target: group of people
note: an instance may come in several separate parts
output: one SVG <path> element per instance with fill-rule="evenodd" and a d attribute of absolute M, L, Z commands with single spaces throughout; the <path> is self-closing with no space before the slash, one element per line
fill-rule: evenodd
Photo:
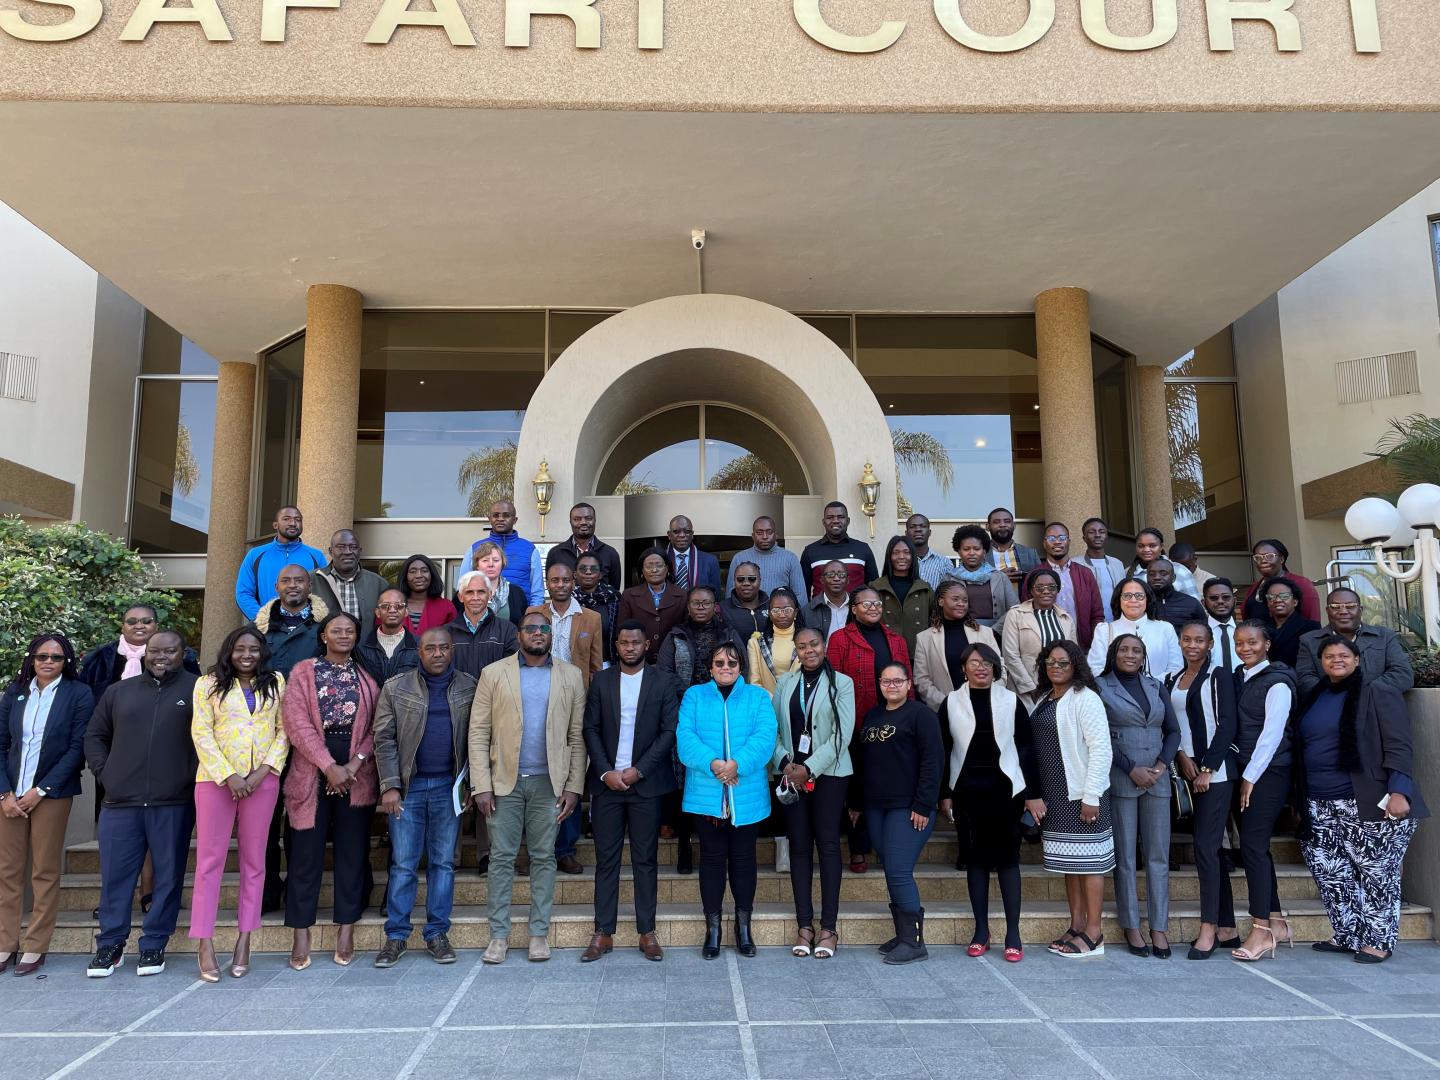
<path fill-rule="evenodd" d="M 197 845 L 190 927 L 202 980 L 222 978 L 213 938 L 231 836 L 239 842 L 238 937 L 227 970 L 243 978 L 263 912 L 281 907 L 293 934 L 290 967 L 308 968 L 328 845 L 333 851 L 334 963 L 354 962 L 354 927 L 371 901 L 374 812 L 384 813 L 390 838 L 381 969 L 396 965 L 407 951 L 423 858 L 426 880 L 424 949 L 439 964 L 456 960 L 449 936 L 460 822 L 472 806 L 490 913 L 489 964 L 507 959 L 514 880 L 529 857 L 528 959 L 546 960 L 557 871 L 574 873 L 583 799 L 595 846 L 595 934 L 580 959 L 594 962 L 614 949 L 624 843 L 629 837 L 639 952 L 663 959 L 655 930 L 660 836 L 679 837 L 677 871 L 693 872 L 691 836 L 698 836 L 705 958 L 721 954 L 725 888 L 733 900 L 732 946 L 750 957 L 760 828 L 770 823 L 794 890 L 796 956 L 835 956 L 846 833 L 852 872 L 866 873 L 872 849 L 885 874 L 895 935 L 879 948 L 888 964 L 927 956 L 915 866 L 941 815 L 954 826 L 976 925 L 970 956 L 990 950 L 989 878 L 999 879 L 1006 961 L 1022 960 L 1020 850 L 1024 832 L 1039 830 L 1046 869 L 1065 875 L 1070 928 L 1048 948 L 1063 958 L 1101 955 L 1103 875 L 1114 873 L 1119 921 L 1131 952 L 1167 959 L 1171 817 L 1188 818 L 1201 893 L 1202 926 L 1188 956 L 1260 960 L 1290 938 L 1268 845 L 1285 806 L 1291 806 L 1335 933 L 1314 947 L 1380 963 L 1396 946 L 1401 860 L 1425 807 L 1414 781 L 1405 691 L 1414 676 L 1394 632 L 1361 623 L 1359 597 L 1336 588 L 1321 613 L 1314 585 L 1287 569 L 1284 544 L 1265 539 L 1253 549 L 1257 578 L 1244 598 L 1154 529 L 1141 530 L 1130 566 L 1107 554 L 1104 521 L 1083 523 L 1084 555 L 1072 558 L 1067 525 L 1047 524 L 1041 552 L 1017 543 L 1008 509 L 954 533 L 958 565 L 930 548 L 930 521 L 916 513 L 876 563 L 869 545 L 850 537 L 844 504 L 825 507 L 822 536 L 798 556 L 779 544 L 774 520 L 760 517 L 725 579 L 683 515 L 639 561 L 639 583 L 623 591 L 619 555 L 596 537 L 593 506 L 571 509 L 571 536 L 545 553 L 516 533 L 514 503 L 501 501 L 452 589 L 427 555 L 406 559 L 393 584 L 363 567 L 355 534 L 337 531 L 326 554 L 304 544 L 298 508 L 277 512 L 274 539 L 246 557 L 235 591 L 245 622 L 226 636 L 206 675 L 182 638 L 142 604 L 125 611 L 119 637 L 79 659 L 64 634 L 39 634 L 0 701 L 0 969 L 26 975 L 43 966 L 55 922 L 66 820 L 87 764 L 99 791 L 101 891 L 92 978 L 121 967 L 143 873 L 138 974 L 158 974 L 177 923 L 192 833 Z M 1225 858 L 1245 870 L 1252 924 L 1240 940 Z M 25 851 L 34 908 L 21 938 Z M 1137 875 L 1144 861 L 1148 941 L 1142 933 Z M 817 862 L 821 886 L 818 931 L 811 893 Z M 1225 851 L 1232 820 L 1240 848 Z"/>

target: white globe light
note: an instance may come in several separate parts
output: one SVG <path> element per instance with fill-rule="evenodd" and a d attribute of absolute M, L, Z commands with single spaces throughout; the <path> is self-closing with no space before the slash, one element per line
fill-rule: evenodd
<path fill-rule="evenodd" d="M 1420 483 L 1407 488 L 1400 496 L 1397 503 L 1402 522 L 1417 528 L 1435 524 L 1437 516 L 1437 503 L 1440 503 L 1440 486 L 1428 483 Z"/>
<path fill-rule="evenodd" d="M 1369 497 L 1356 501 L 1346 512 L 1344 523 L 1349 534 L 1358 541 L 1368 544 L 1391 536 L 1402 523 L 1400 511 L 1384 499 Z"/>
<path fill-rule="evenodd" d="M 1384 542 L 1382 546 L 1387 550 L 1399 551 L 1409 548 L 1415 544 L 1417 536 L 1415 529 L 1410 526 L 1401 523 Z"/>

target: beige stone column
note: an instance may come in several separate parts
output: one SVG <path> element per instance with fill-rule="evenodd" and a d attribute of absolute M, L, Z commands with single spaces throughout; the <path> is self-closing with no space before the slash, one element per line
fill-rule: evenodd
<path fill-rule="evenodd" d="M 303 385 L 298 462 L 297 503 L 304 516 L 304 541 L 324 551 L 333 531 L 353 525 L 363 298 L 358 291 L 341 285 L 317 284 L 308 289 Z"/>
<path fill-rule="evenodd" d="M 234 601 L 235 580 L 247 546 L 257 365 L 245 362 L 221 361 L 217 388 L 202 639 L 194 644 L 199 650 L 203 666 L 208 667 L 225 635 L 244 619 Z"/>
<path fill-rule="evenodd" d="M 1141 503 L 1141 525 L 1157 528 L 1165 535 L 1167 547 L 1174 539 L 1174 509 L 1171 482 L 1171 469 L 1164 369 L 1158 365 L 1136 366 L 1138 424 L 1138 458 L 1142 480 Z"/>
<path fill-rule="evenodd" d="M 1038 388 L 1043 446 L 1043 481 L 1046 518 L 1066 523 L 1076 537 L 1084 519 L 1101 512 L 1101 486 L 1096 434 L 1088 292 L 1083 288 L 1063 287 L 1042 292 L 1035 300 Z"/>

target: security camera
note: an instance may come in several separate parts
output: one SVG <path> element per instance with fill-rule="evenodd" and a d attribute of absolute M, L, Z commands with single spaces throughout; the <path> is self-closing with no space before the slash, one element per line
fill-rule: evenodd
<path fill-rule="evenodd" d="M 702 251 L 706 245 L 706 231 L 703 229 L 694 229 L 691 233 L 691 243 L 693 248 L 697 251 Z"/>

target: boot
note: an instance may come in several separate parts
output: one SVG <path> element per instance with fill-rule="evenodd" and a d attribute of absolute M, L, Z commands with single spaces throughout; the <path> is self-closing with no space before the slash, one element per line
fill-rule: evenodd
<path fill-rule="evenodd" d="M 895 933 L 888 941 L 877 948 L 882 955 L 887 955 L 895 949 L 900 942 L 900 931 L 899 924 L 900 914 L 897 905 L 890 903 L 889 908 L 892 918 L 892 923 Z"/>
<path fill-rule="evenodd" d="M 923 938 L 923 926 L 924 910 L 923 908 L 912 911 L 900 911 L 898 919 L 898 927 L 900 931 L 900 943 L 888 954 L 884 957 L 884 963 L 895 965 L 906 964 L 926 959 L 928 954 Z"/>
<path fill-rule="evenodd" d="M 757 951 L 751 935 L 751 911 L 737 909 L 735 915 L 735 946 L 738 953 L 743 956 L 748 957 L 756 956 Z"/>
<path fill-rule="evenodd" d="M 720 954 L 721 922 L 721 913 L 705 913 L 706 925 L 706 933 L 702 951 L 702 958 L 709 960 L 717 958 Z"/>

